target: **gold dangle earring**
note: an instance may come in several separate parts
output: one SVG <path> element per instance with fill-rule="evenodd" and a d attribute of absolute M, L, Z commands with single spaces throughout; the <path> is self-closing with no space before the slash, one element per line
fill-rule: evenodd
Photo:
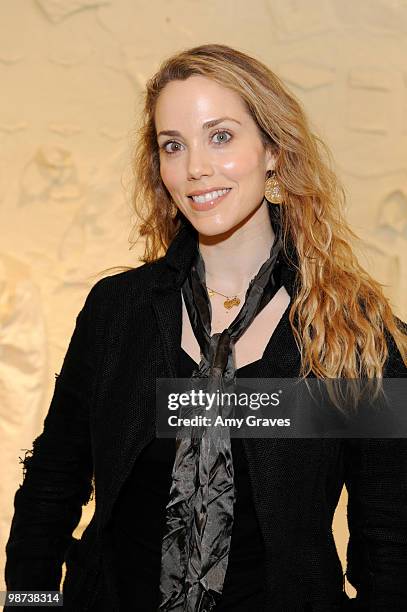
<path fill-rule="evenodd" d="M 279 181 L 277 180 L 275 171 L 272 171 L 271 176 L 266 179 L 265 186 L 265 198 L 271 203 L 276 204 L 280 204 L 283 202 L 283 198 Z"/>

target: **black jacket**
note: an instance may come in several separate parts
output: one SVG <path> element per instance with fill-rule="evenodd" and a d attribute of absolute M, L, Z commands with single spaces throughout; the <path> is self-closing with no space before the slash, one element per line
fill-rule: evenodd
<path fill-rule="evenodd" d="M 5 575 L 8 590 L 59 589 L 64 558 L 68 567 L 63 587 L 66 610 L 88 610 L 98 590 L 99 612 L 119 610 L 113 577 L 109 522 L 113 505 L 140 452 L 155 436 L 155 378 L 175 376 L 182 329 L 181 286 L 196 248 L 196 235 L 185 225 L 168 249 L 166 256 L 153 263 L 99 280 L 92 288 L 80 313 L 59 375 L 42 433 L 33 443 L 33 454 L 25 459 L 25 479 L 15 495 L 15 510 L 8 542 Z M 266 550 L 267 596 L 269 612 L 331 612 L 350 609 L 383 612 L 407 611 L 407 439 L 244 439 L 255 504 Z M 275 377 L 295 377 L 299 374 L 300 357 L 288 319 L 288 307 L 273 334 L 270 353 Z M 346 575 L 358 592 L 357 599 L 349 600 L 343 589 L 343 575 L 332 532 L 332 520 L 344 482 L 349 493 L 348 520 L 350 535 Z M 82 506 L 92 494 L 92 475 L 95 483 L 95 514 L 79 541 L 71 535 L 81 518 Z M 407 372 L 393 339 L 388 335 L 390 353 L 384 376 L 407 377 Z M 295 272 L 286 262 L 283 269 L 284 286 L 292 296 L 295 289 Z"/>

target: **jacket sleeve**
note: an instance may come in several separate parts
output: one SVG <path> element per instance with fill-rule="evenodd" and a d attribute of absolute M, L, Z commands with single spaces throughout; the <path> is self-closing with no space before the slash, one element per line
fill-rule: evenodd
<path fill-rule="evenodd" d="M 24 479 L 14 496 L 14 513 L 6 549 L 5 582 L 8 590 L 59 590 L 65 551 L 72 540 L 72 533 L 78 524 L 82 513 L 82 505 L 89 501 L 92 491 L 93 468 L 88 415 L 88 409 L 95 383 L 96 341 L 94 304 L 96 289 L 103 279 L 93 287 L 76 319 L 76 324 L 60 372 L 56 377 L 54 392 L 41 434 L 33 441 L 33 448 L 24 459 Z"/>
<path fill-rule="evenodd" d="M 366 606 L 369 611 L 382 612 L 400 612 L 407 609 L 407 438 L 367 438 L 365 439 L 349 439 L 345 441 L 345 482 L 348 493 L 348 505 L 347 514 L 349 533 L 346 576 L 357 591 L 357 601 Z M 395 343 L 391 339 L 389 357 L 384 375 L 390 377 L 407 378 L 407 371 Z"/>

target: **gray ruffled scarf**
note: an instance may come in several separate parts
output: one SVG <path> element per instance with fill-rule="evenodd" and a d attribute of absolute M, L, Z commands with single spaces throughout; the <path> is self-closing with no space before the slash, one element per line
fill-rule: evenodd
<path fill-rule="evenodd" d="M 221 596 L 227 568 L 233 522 L 233 508 L 235 500 L 234 473 L 229 431 L 227 427 L 191 428 L 184 427 L 177 432 L 176 443 L 177 448 L 168 503 L 166 507 L 166 529 L 162 544 L 162 556 L 160 586 L 161 601 L 159 611 L 190 612 L 209 612 L 214 609 Z M 206 392 L 227 392 L 229 385 L 235 381 L 235 363 L 233 347 L 259 313 L 272 298 L 281 286 L 281 261 L 282 239 L 279 207 L 273 206 L 270 212 L 275 238 L 269 257 L 249 284 L 243 306 L 231 324 L 221 333 L 211 334 L 211 305 L 205 285 L 205 271 L 204 262 L 198 248 L 189 273 L 182 286 L 183 296 L 193 330 L 201 349 L 201 359 L 198 369 L 192 373 L 191 386 L 198 379 L 207 379 Z M 211 409 L 211 417 L 216 419 L 217 413 Z M 222 406 L 222 416 L 227 416 Z"/>

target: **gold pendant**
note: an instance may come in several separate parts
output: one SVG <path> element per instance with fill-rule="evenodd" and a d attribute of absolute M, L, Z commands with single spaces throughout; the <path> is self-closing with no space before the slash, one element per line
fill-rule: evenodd
<path fill-rule="evenodd" d="M 235 297 L 227 299 L 224 303 L 224 307 L 229 310 L 234 306 L 238 306 L 240 303 L 240 299 L 235 296 Z"/>

